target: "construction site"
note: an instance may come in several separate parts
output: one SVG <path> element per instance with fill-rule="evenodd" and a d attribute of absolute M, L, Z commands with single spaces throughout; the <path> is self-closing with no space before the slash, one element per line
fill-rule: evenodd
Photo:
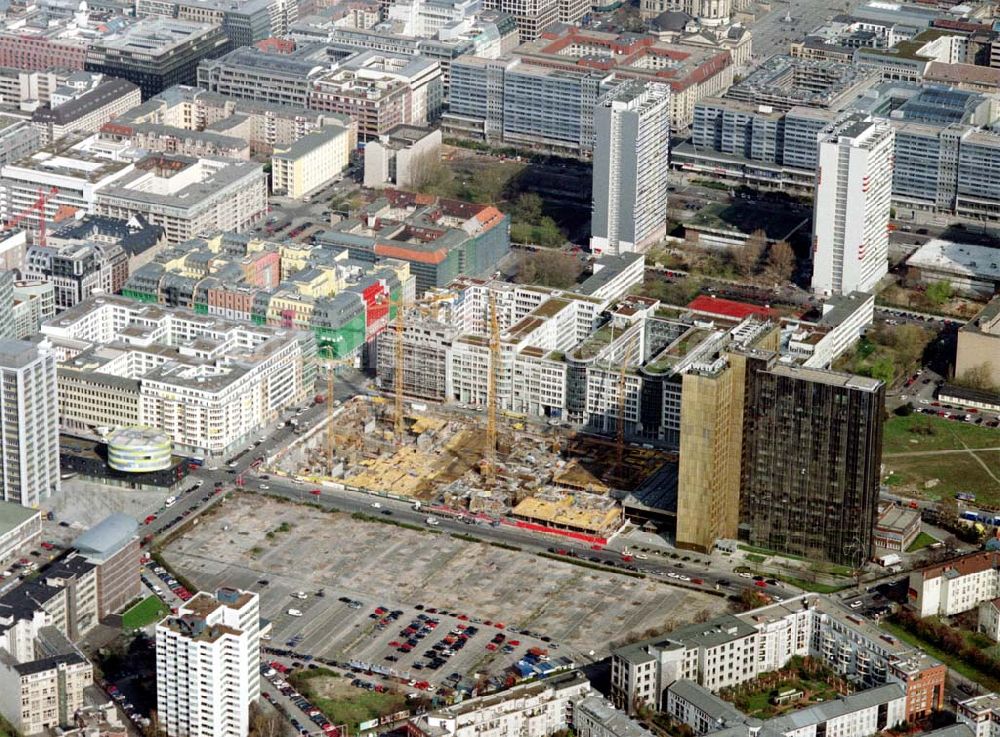
<path fill-rule="evenodd" d="M 626 443 L 621 447 L 612 439 L 576 433 L 569 429 L 503 415 L 495 419 L 495 447 L 489 448 L 488 414 L 453 407 L 404 402 L 398 424 L 391 399 L 360 396 L 335 409 L 327 421 L 283 451 L 273 463 L 273 472 L 315 482 L 331 481 L 353 488 L 410 499 L 428 506 L 445 506 L 492 520 L 504 515 L 532 524 L 598 538 L 609 538 L 623 523 L 620 499 L 654 479 L 672 457 L 662 452 Z"/>

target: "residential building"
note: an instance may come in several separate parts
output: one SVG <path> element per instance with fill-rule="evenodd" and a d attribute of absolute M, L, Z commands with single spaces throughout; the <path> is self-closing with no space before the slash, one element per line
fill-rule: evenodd
<path fill-rule="evenodd" d="M 259 598 L 256 593 L 230 588 L 220 588 L 214 593 L 200 592 L 156 626 L 157 713 L 167 737 L 246 737 L 249 731 L 249 709 L 260 698 L 260 627 Z"/>
<path fill-rule="evenodd" d="M 41 535 L 41 514 L 39 510 L 26 508 L 14 502 L 0 502 L 0 561 L 10 560 L 15 552 L 38 541 Z"/>
<path fill-rule="evenodd" d="M 593 164 L 593 202 L 591 222 L 591 251 L 599 255 L 618 255 L 625 252 L 642 251 L 666 235 L 667 169 L 662 163 L 669 158 L 670 125 L 669 86 L 633 82 L 620 86 L 601 101 L 595 113 L 596 139 Z"/>
<path fill-rule="evenodd" d="M 377 139 L 366 143 L 364 161 L 364 186 L 374 188 L 391 187 L 406 190 L 420 187 L 431 168 L 440 160 L 441 130 L 399 125 Z"/>
<path fill-rule="evenodd" d="M 149 223 L 163 228 L 167 243 L 176 244 L 204 234 L 226 231 L 241 232 L 250 228 L 264 218 L 267 210 L 267 192 L 266 177 L 261 164 L 220 159 L 162 155 L 152 155 L 137 162 L 128 173 L 97 191 L 96 211 L 101 215 L 123 220 L 138 217 Z"/>
<path fill-rule="evenodd" d="M 10 270 L 1 270 L 0 275 L 0 340 L 13 340 L 18 338 L 17 333 L 16 319 L 14 311 L 15 297 L 14 293 L 15 279 L 15 272 Z"/>
<path fill-rule="evenodd" d="M 745 440 L 739 536 L 756 546 L 821 560 L 829 560 L 860 568 L 871 555 L 879 494 L 885 386 L 881 381 L 839 372 L 788 366 L 772 358 L 761 365 L 755 363 L 747 379 L 746 395 Z"/>
<path fill-rule="evenodd" d="M 946 617 L 974 609 L 982 603 L 1000 597 L 1000 554 L 995 551 L 978 551 L 943 563 L 930 566 L 911 572 L 909 578 L 909 596 L 911 605 L 920 617 L 940 616 Z"/>
<path fill-rule="evenodd" d="M 85 560 L 96 567 L 96 605 L 98 618 L 102 619 L 109 615 L 120 611 L 127 605 L 135 601 L 142 593 L 138 562 L 140 556 L 138 523 L 129 516 L 115 512 L 80 535 L 72 543 L 72 548 Z"/>
<path fill-rule="evenodd" d="M 276 147 L 271 159 L 271 187 L 273 191 L 294 199 L 304 198 L 341 175 L 350 163 L 350 157 L 356 145 L 356 139 L 349 128 L 331 125 L 319 131 L 307 135 L 287 146 Z"/>
<path fill-rule="evenodd" d="M 221 26 L 233 47 L 249 46 L 272 37 L 286 36 L 290 27 L 298 18 L 298 0 L 243 0 L 236 2 L 193 0 L 139 0 L 136 4 L 136 17 L 157 16 L 185 21 Z"/>
<path fill-rule="evenodd" d="M 199 62 L 221 56 L 230 50 L 231 43 L 222 26 L 162 18 L 149 18 L 138 22 L 114 36 L 94 41 L 87 50 L 84 68 L 88 71 L 101 73 L 129 81 L 139 86 L 143 99 L 147 99 L 174 85 L 192 85 L 196 82 Z"/>
<path fill-rule="evenodd" d="M 470 699 L 428 713 L 411 721 L 409 726 L 415 733 L 429 737 L 473 737 L 484 734 L 494 737 L 513 737 L 518 734 L 533 737 L 544 737 L 574 725 L 574 706 L 591 693 L 590 682 L 577 670 L 528 684 L 518 685 L 497 693 Z"/>
<path fill-rule="evenodd" d="M 1000 598 L 996 598 L 979 604 L 978 608 L 977 627 L 977 631 L 986 635 L 995 641 L 1000 641 Z"/>
<path fill-rule="evenodd" d="M 0 404 L 0 460 L 2 464 L 2 499 L 34 509 L 60 489 L 58 425 L 59 419 L 56 385 L 56 366 L 51 344 L 43 342 L 37 345 L 24 341 L 0 340 L 0 383 L 2 387 L 2 400 Z"/>
<path fill-rule="evenodd" d="M 128 256 L 120 246 L 112 244 L 86 243 L 71 243 L 58 245 L 33 245 L 29 247 L 25 262 L 25 276 L 30 280 L 52 282 L 56 309 L 61 310 L 73 306 L 95 293 L 114 293 L 120 290 L 128 276 Z"/>
<path fill-rule="evenodd" d="M 576 702 L 573 709 L 573 731 L 581 737 L 651 737 L 652 733 L 627 716 L 598 694 L 591 694 Z"/>
<path fill-rule="evenodd" d="M 861 292 L 852 292 L 845 295 L 834 295 L 826 299 L 818 306 L 819 312 L 815 319 L 809 313 L 800 319 L 787 321 L 788 333 L 783 338 L 783 349 L 807 368 L 827 369 L 831 367 L 835 360 L 854 345 L 873 322 L 875 298 L 873 294 Z"/>
<path fill-rule="evenodd" d="M 991 692 L 959 702 L 956 711 L 958 724 L 970 730 L 973 737 L 995 737 L 1000 731 L 998 727 L 998 720 L 1000 720 L 1000 696 Z"/>
<path fill-rule="evenodd" d="M 40 132 L 42 145 L 50 143 L 71 133 L 96 133 L 102 125 L 139 104 L 141 100 L 140 90 L 138 86 L 122 79 L 109 78 L 91 89 L 56 105 L 51 103 L 35 110 L 31 117 L 31 125 Z"/>
<path fill-rule="evenodd" d="M 820 294 L 843 294 L 853 291 L 872 291 L 888 270 L 888 227 L 891 203 L 894 131 L 887 123 L 854 117 L 820 141 L 813 228 L 814 245 L 812 289 Z"/>
<path fill-rule="evenodd" d="M 764 673 L 780 669 L 794 656 L 819 658 L 864 694 L 887 684 L 901 686 L 904 698 L 903 719 L 912 722 L 944 706 L 946 666 L 890 635 L 869 620 L 856 616 L 841 602 L 823 596 L 803 595 L 779 604 L 774 604 L 737 615 L 724 615 L 705 623 L 685 626 L 665 636 L 616 649 L 612 654 L 611 691 L 613 703 L 633 713 L 640 704 L 658 710 L 671 710 L 671 683 L 676 694 L 691 687 L 676 685 L 689 681 L 712 692 L 749 681 Z M 689 705 L 678 705 L 675 698 L 673 712 L 682 718 L 699 713 Z M 728 715 L 734 718 L 740 713 L 731 707 Z"/>
<path fill-rule="evenodd" d="M 38 734 L 74 724 L 75 714 L 85 706 L 84 690 L 93 683 L 93 670 L 91 665 L 72 644 L 52 627 L 40 629 L 34 640 L 31 660 L 20 661 L 5 649 L 0 649 L 0 713 L 19 733 L 27 735 Z"/>
<path fill-rule="evenodd" d="M 955 372 L 955 376 L 963 377 L 968 371 L 984 367 L 990 383 L 1000 387 L 1000 359 L 994 358 L 1000 354 L 1000 297 L 994 297 L 982 310 L 958 331 Z"/>
<path fill-rule="evenodd" d="M 296 330 L 239 323 L 186 309 L 152 305 L 127 298 L 109 295 L 89 298 L 43 326 L 42 332 L 57 344 L 65 357 L 58 368 L 60 419 L 66 432 L 97 438 L 102 427 L 144 425 L 161 429 L 170 436 L 179 452 L 224 455 L 249 439 L 289 407 L 310 397 L 315 373 L 313 336 Z"/>
<path fill-rule="evenodd" d="M 907 721 L 906 711 L 907 693 L 899 683 L 887 684 L 761 721 L 743 715 L 730 704 L 692 681 L 680 680 L 668 687 L 666 711 L 676 720 L 691 727 L 696 735 L 717 736 L 754 733 L 760 737 L 790 737 L 806 734 L 829 734 L 841 737 L 865 737 L 898 727 Z"/>

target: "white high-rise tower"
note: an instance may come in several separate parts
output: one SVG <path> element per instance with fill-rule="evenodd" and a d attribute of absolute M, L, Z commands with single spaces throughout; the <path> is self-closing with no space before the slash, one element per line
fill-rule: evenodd
<path fill-rule="evenodd" d="M 845 294 L 855 291 L 871 291 L 888 270 L 888 231 L 893 170 L 894 131 L 887 122 L 855 117 L 819 139 L 819 161 L 813 223 L 813 291 L 826 295 Z"/>
<path fill-rule="evenodd" d="M 611 255 L 639 251 L 661 239 L 666 234 L 667 182 L 670 129 L 670 90 L 665 84 L 630 81 L 623 84 L 604 97 L 595 108 L 594 122 L 596 137 L 593 161 L 593 201 L 590 246 L 595 255 Z"/>

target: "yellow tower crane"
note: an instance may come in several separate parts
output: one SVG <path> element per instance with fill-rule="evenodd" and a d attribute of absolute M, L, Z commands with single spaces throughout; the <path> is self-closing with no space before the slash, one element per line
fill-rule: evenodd
<path fill-rule="evenodd" d="M 327 376 L 327 391 L 325 400 L 327 409 L 326 457 L 328 473 L 332 475 L 334 463 L 335 440 L 334 423 L 332 414 L 334 409 L 333 397 L 334 389 L 334 378 L 336 369 L 341 366 L 348 366 L 354 363 L 354 358 L 334 358 L 330 348 L 324 348 L 323 351 L 327 354 L 325 357 L 321 355 L 309 358 L 306 362 L 326 368 Z"/>
<path fill-rule="evenodd" d="M 497 467 L 497 392 L 501 359 L 501 347 L 499 323 L 495 297 L 491 291 L 489 299 L 489 325 L 490 329 L 489 348 L 489 363 L 487 387 L 486 426 L 486 439 L 483 465 L 487 481 L 491 485 L 495 482 Z"/>

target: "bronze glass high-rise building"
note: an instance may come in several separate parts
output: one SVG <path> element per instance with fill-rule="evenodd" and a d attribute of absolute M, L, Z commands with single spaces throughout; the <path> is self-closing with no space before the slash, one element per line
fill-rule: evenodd
<path fill-rule="evenodd" d="M 885 388 L 881 381 L 839 372 L 783 365 L 773 356 L 748 361 L 740 506 L 740 536 L 753 545 L 810 558 L 857 566 L 871 555 L 878 498 Z"/>

